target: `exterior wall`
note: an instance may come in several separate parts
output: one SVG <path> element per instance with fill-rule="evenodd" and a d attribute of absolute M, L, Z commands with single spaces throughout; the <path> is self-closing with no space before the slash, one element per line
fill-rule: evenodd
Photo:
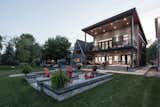
<path fill-rule="evenodd" d="M 145 53 L 146 44 L 142 37 L 142 34 L 140 29 L 138 25 L 135 25 L 135 38 L 134 47 L 138 48 L 137 49 L 137 59 L 136 64 L 137 62 L 137 66 L 145 65 L 146 56 Z"/>

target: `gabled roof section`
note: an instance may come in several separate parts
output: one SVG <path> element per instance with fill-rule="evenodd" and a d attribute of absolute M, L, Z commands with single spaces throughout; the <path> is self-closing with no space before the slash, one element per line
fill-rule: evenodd
<path fill-rule="evenodd" d="M 86 42 L 81 40 L 77 40 L 76 43 L 78 43 L 80 46 L 83 52 L 85 53 L 90 50 L 91 50 L 93 46 L 93 42 Z"/>
<path fill-rule="evenodd" d="M 96 28 L 96 32 L 97 30 L 98 32 L 99 33 L 103 33 L 102 30 L 103 32 L 102 28 L 106 28 L 103 30 L 107 31 L 108 29 L 111 30 L 111 28 L 109 27 L 103 27 L 106 26 L 108 24 L 109 24 L 118 20 L 122 21 L 121 22 L 117 22 L 117 25 L 118 23 L 120 27 L 124 26 L 128 26 L 124 24 L 126 23 L 122 23 L 123 18 L 127 18 L 127 20 L 131 20 L 129 18 L 129 16 L 133 16 L 135 20 L 135 24 L 136 23 L 138 24 L 140 29 L 142 33 L 142 36 L 145 42 L 147 43 L 147 41 L 145 37 L 145 36 L 140 20 L 136 10 L 136 8 L 132 8 L 134 9 L 131 9 L 122 13 L 121 13 L 117 15 L 104 20 L 93 25 L 87 27 L 81 30 L 87 33 L 92 36 L 97 36 L 98 34 L 93 34 L 92 30 L 93 32 Z M 101 32 L 100 31 L 99 28 L 100 30 L 101 28 Z M 113 27 L 112 29 L 114 30 Z"/>

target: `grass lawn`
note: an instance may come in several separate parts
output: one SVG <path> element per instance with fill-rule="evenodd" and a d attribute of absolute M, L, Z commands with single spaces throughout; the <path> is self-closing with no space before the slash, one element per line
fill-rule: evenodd
<path fill-rule="evenodd" d="M 0 70 L 0 107 L 160 107 L 160 78 L 151 78 L 139 76 L 124 75 L 116 74 L 112 80 L 101 85 L 97 87 L 68 99 L 61 102 L 59 102 L 43 94 L 36 91 L 29 86 L 24 79 L 20 77 L 14 78 L 10 78 L 7 76 L 11 73 L 14 73 L 14 71 L 8 70 Z"/>

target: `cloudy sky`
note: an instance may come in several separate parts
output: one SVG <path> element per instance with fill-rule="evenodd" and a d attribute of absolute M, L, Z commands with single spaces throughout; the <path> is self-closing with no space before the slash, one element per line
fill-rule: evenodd
<path fill-rule="evenodd" d="M 37 41 L 42 44 L 50 37 L 54 37 L 58 35 L 66 36 L 73 44 L 77 38 L 78 39 L 84 40 L 84 33 L 80 30 L 83 28 L 110 17 L 132 8 L 136 7 L 145 33 L 148 40 L 155 40 L 155 31 L 154 18 L 160 16 L 160 0 L 0 0 L 0 35 L 5 36 L 11 37 L 18 36 L 23 33 L 29 33 L 33 34 Z M 92 41 L 92 37 L 88 36 L 87 41 Z"/>

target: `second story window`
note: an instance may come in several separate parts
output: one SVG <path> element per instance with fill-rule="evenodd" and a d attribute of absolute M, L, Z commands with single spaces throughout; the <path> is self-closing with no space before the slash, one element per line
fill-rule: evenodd
<path fill-rule="evenodd" d="M 115 41 L 118 42 L 119 40 L 119 35 L 115 35 Z"/>
<path fill-rule="evenodd" d="M 127 34 L 123 35 L 123 42 L 125 45 L 128 44 L 129 40 L 129 36 L 130 35 Z"/>

